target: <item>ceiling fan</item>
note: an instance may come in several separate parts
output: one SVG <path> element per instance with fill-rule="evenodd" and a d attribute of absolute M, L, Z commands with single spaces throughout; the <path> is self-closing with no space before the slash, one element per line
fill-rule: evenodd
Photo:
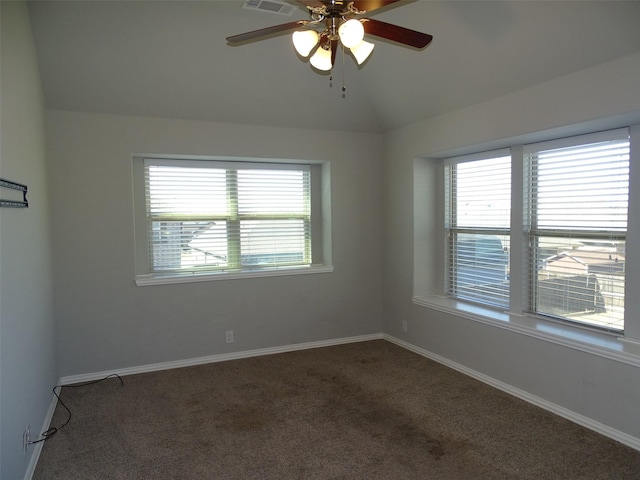
<path fill-rule="evenodd" d="M 329 71 L 333 68 L 337 51 L 340 45 L 351 53 L 359 65 L 366 61 L 375 46 L 371 43 L 364 41 L 365 33 L 419 49 L 426 47 L 434 39 L 431 35 L 363 16 L 379 8 L 393 4 L 401 0 L 295 0 L 309 10 L 310 19 L 291 22 L 232 36 L 226 38 L 229 44 L 234 45 L 291 30 L 295 30 L 292 36 L 295 49 L 301 57 L 309 59 L 312 66 L 321 71 Z"/>

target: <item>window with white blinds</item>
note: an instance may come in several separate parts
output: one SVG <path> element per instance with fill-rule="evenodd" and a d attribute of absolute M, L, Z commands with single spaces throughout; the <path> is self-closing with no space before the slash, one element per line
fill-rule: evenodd
<path fill-rule="evenodd" d="M 158 159 L 146 158 L 144 162 L 145 194 L 150 273 L 199 273 L 215 271 L 231 271 L 311 265 L 311 215 L 310 170 L 309 165 Z"/>
<path fill-rule="evenodd" d="M 450 296 L 469 300 L 488 305 L 506 308 L 509 303 L 509 247 L 511 196 L 511 158 L 507 150 L 481 156 L 452 158 L 445 165 L 445 189 L 446 199 L 445 226 L 447 237 L 447 291 Z"/>
<path fill-rule="evenodd" d="M 528 262 L 529 266 L 530 310 L 535 313 L 616 331 L 624 330 L 625 241 L 626 237 L 629 181 L 629 136 L 627 128 L 603 133 L 525 146 L 524 150 L 528 191 L 528 208 L 525 214 L 529 229 Z"/>

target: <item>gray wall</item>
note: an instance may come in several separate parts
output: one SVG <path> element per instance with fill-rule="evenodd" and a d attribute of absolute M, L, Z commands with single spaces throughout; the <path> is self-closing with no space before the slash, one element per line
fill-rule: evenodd
<path fill-rule="evenodd" d="M 385 137 L 384 198 L 385 220 L 384 331 L 415 346 L 576 413 L 633 436 L 640 437 L 640 417 L 636 414 L 640 400 L 640 369 L 635 367 L 418 305 L 412 303 L 415 277 L 419 284 L 418 294 L 441 292 L 442 242 L 438 235 L 439 221 L 438 210 L 441 206 L 441 180 L 434 162 L 419 170 L 419 191 L 414 188 L 414 162 L 417 157 L 437 157 L 446 152 L 458 154 L 509 145 L 510 141 L 535 140 L 638 122 L 640 118 L 640 54 L 636 54 L 469 108 L 390 132 Z M 416 238 L 415 246 L 428 253 L 423 264 L 414 267 L 414 233 Z M 630 207 L 634 215 L 640 215 L 640 205 L 634 204 Z M 636 236 L 628 251 L 640 249 Z M 401 332 L 402 321 L 408 322 L 408 333 Z"/>
<path fill-rule="evenodd" d="M 415 305 L 411 302 L 414 274 L 426 290 L 438 284 L 431 273 L 414 272 L 414 233 L 421 233 L 421 249 L 437 252 L 436 228 L 439 181 L 436 168 L 421 170 L 421 206 L 415 213 L 422 219 L 414 230 L 414 158 L 505 145 L 506 139 L 529 136 L 555 128 L 570 135 L 570 125 L 588 123 L 584 128 L 603 126 L 602 119 L 620 116 L 635 117 L 640 110 L 640 55 L 634 55 L 467 109 L 402 128 L 385 136 L 76 113 L 53 111 L 46 114 L 46 149 L 41 88 L 27 11 L 23 3 L 0 2 L 2 44 L 0 176 L 29 184 L 29 210 L 0 210 L 0 478 L 22 478 L 31 458 L 22 454 L 22 433 L 27 423 L 36 437 L 51 403 L 51 388 L 58 376 L 68 376 L 239 351 L 383 332 L 640 438 L 640 420 L 635 411 L 640 401 L 640 372 L 637 368 Z M 332 181 L 333 273 L 313 275 L 142 287 L 135 286 L 131 157 L 134 153 L 163 153 L 331 160 Z M 226 345 L 224 331 L 234 329 L 237 342 Z M 426 270 L 442 271 L 435 256 Z M 410 327 L 406 334 L 399 328 L 404 319 Z M 52 282 L 51 243 L 55 286 Z"/>
<path fill-rule="evenodd" d="M 22 479 L 29 465 L 34 447 L 24 454 L 22 436 L 26 426 L 30 425 L 32 438 L 38 438 L 53 397 L 50 390 L 57 382 L 52 294 L 52 282 L 49 234 L 49 206 L 46 181 L 43 97 L 29 19 L 26 5 L 20 2 L 0 2 L 1 28 L 1 58 L 0 177 L 28 185 L 30 206 L 26 209 L 2 208 L 0 212 L 0 479 Z M 12 191 L 2 188 L 0 197 L 21 200 L 21 193 L 16 197 Z"/>
<path fill-rule="evenodd" d="M 47 142 L 52 200 L 52 228 L 56 285 L 55 304 L 61 377 L 228 353 L 382 332 L 382 226 L 379 213 L 382 209 L 381 140 L 379 135 L 317 131 L 52 111 L 47 113 Z M 331 161 L 333 273 L 137 287 L 134 282 L 134 244 L 132 178 L 132 153 L 234 156 L 322 160 Z M 225 330 L 235 331 L 235 344 L 225 344 Z"/>

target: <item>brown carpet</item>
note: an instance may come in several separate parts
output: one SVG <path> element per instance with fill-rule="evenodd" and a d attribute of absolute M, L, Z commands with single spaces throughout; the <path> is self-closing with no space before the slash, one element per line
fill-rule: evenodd
<path fill-rule="evenodd" d="M 124 387 L 115 378 L 87 387 L 62 389 L 62 399 L 74 413 L 70 423 L 45 444 L 33 479 L 456 479 L 640 479 L 640 453 L 432 361 L 385 341 L 372 341 L 123 377 Z M 66 419 L 66 413 L 58 406 L 51 425 L 58 425 Z"/>

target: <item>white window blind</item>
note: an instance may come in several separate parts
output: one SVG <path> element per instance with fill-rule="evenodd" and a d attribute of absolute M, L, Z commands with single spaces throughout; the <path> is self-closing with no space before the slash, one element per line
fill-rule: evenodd
<path fill-rule="evenodd" d="M 526 146 L 524 151 L 528 175 L 529 273 L 531 289 L 530 308 L 533 312 L 620 332 L 624 327 L 625 242 L 626 237 L 629 177 L 629 139 L 627 129 Z"/>
<path fill-rule="evenodd" d="M 153 273 L 194 273 L 210 271 L 228 271 L 306 265 L 311 264 L 311 239 L 310 170 L 307 165 L 145 159 L 144 164 L 150 265 Z"/>
<path fill-rule="evenodd" d="M 445 166 L 445 178 L 446 204 L 445 227 L 447 235 L 447 293 L 452 296 L 502 308 L 508 307 L 509 301 L 509 245 L 511 192 L 511 159 L 507 152 L 494 152 L 479 158 L 460 158 L 450 159 Z"/>

